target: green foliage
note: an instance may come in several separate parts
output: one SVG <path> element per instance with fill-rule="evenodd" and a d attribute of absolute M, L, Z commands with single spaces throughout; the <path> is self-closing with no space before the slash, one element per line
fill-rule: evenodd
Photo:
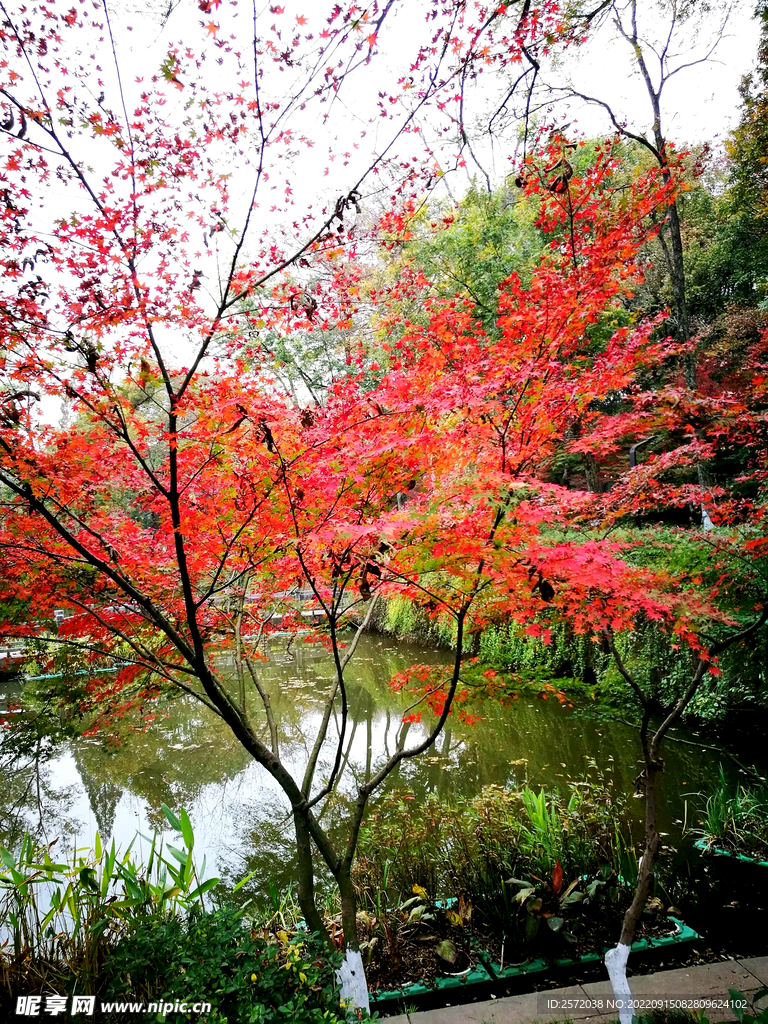
<path fill-rule="evenodd" d="M 625 899 L 637 873 L 637 858 L 625 805 L 608 780 L 597 777 L 570 783 L 562 793 L 539 791 L 524 787 L 514 792 L 491 786 L 473 800 L 447 805 L 432 797 L 418 805 L 408 793 L 391 793 L 377 803 L 360 836 L 355 878 L 361 903 L 376 921 L 388 920 L 390 931 L 397 928 L 399 908 L 419 905 L 412 895 L 428 892 L 459 897 L 474 910 L 472 920 L 481 933 L 508 942 L 508 948 L 527 955 L 535 948 L 544 951 L 580 941 L 587 929 L 587 918 L 594 924 Z"/>
<path fill-rule="evenodd" d="M 551 642 L 546 644 L 542 639 L 528 635 L 515 625 L 490 626 L 481 636 L 478 655 L 482 661 L 498 669 L 511 669 L 517 672 L 528 671 L 544 679 L 572 677 L 583 680 L 590 677 L 590 671 L 601 675 L 610 665 L 610 656 L 585 635 L 574 635 L 563 622 L 551 625 Z"/>
<path fill-rule="evenodd" d="M 768 987 L 763 987 L 754 994 L 751 1000 L 739 990 L 729 989 L 730 1004 L 735 1017 L 740 1024 L 744 1022 L 755 1022 L 755 1024 L 768 1024 L 768 1005 L 766 1001 L 768 997 Z M 767 1004 L 758 1008 L 759 1003 Z"/>
<path fill-rule="evenodd" d="M 167 846 L 153 836 L 143 864 L 130 856 L 136 839 L 122 855 L 113 842 L 107 850 L 97 832 L 93 849 L 81 848 L 56 861 L 50 856 L 54 845 L 40 846 L 30 834 L 24 837 L 15 853 L 1 846 L 0 894 L 0 918 L 8 924 L 11 939 L 7 952 L 14 964 L 26 964 L 29 971 L 41 963 L 60 978 L 62 986 L 93 990 L 106 954 L 116 938 L 141 921 L 171 916 L 204 907 L 204 894 L 217 884 L 218 878 L 203 879 L 205 864 L 199 873 L 192 854 L 194 835 L 185 810 L 181 810 L 179 819 L 166 809 L 182 834 L 181 847 Z"/>
<path fill-rule="evenodd" d="M 719 785 L 707 799 L 703 809 L 700 829 L 693 830 L 712 844 L 730 851 L 762 859 L 768 859 L 768 786 L 732 786 L 727 783 L 721 765 Z"/>
<path fill-rule="evenodd" d="M 438 293 L 447 297 L 462 294 L 472 300 L 485 330 L 492 336 L 497 335 L 498 291 L 499 285 L 514 272 L 526 281 L 547 243 L 543 233 L 535 226 L 536 212 L 533 205 L 511 184 L 491 193 L 472 186 L 457 207 L 435 204 L 414 225 L 414 234 L 403 255 L 420 268 Z"/>
<path fill-rule="evenodd" d="M 495 688 L 488 686 L 489 693 L 520 693 L 541 682 L 556 683 L 573 703 L 598 713 L 638 714 L 637 700 L 619 672 L 604 641 L 573 633 L 566 624 L 541 621 L 549 629 L 550 641 L 530 636 L 514 624 L 488 626 L 478 644 L 481 667 L 488 666 L 499 673 Z M 665 571 L 674 576 L 680 589 L 715 590 L 724 571 L 728 570 L 729 585 L 720 587 L 716 599 L 723 614 L 737 621 L 748 621 L 751 594 L 758 600 L 749 566 L 729 558 L 726 544 L 714 551 L 711 539 L 695 531 L 656 526 L 649 528 L 616 530 L 615 539 L 628 545 L 625 557 L 631 565 Z M 737 715 L 768 706 L 767 648 L 768 630 L 763 626 L 748 643 L 725 650 L 718 662 L 719 673 L 707 674 L 686 711 L 686 718 L 706 723 L 737 722 Z M 614 634 L 614 642 L 623 662 L 640 685 L 647 699 L 660 710 L 671 707 L 689 684 L 696 657 L 672 635 L 666 634 L 652 621 L 640 621 L 634 630 Z M 712 637 L 731 628 L 712 621 L 706 627 Z"/>
<path fill-rule="evenodd" d="M 244 924 L 241 913 L 224 907 L 210 912 L 194 911 L 185 918 L 147 919 L 121 938 L 107 958 L 104 969 L 106 980 L 105 997 L 111 999 L 129 998 L 156 1001 L 190 1000 L 191 995 L 213 1003 L 215 1024 L 329 1024 L 346 1019 L 340 1008 L 334 972 L 339 965 L 342 954 L 330 953 L 321 936 L 302 933 L 289 938 L 284 931 L 276 940 Z"/>
<path fill-rule="evenodd" d="M 405 897 L 416 883 L 432 893 L 459 894 L 479 863 L 495 865 L 508 873 L 530 872 L 548 878 L 557 862 L 572 876 L 596 870 L 605 862 L 617 863 L 617 835 L 631 847 L 630 828 L 625 805 L 609 780 L 596 777 L 569 783 L 564 793 L 536 792 L 526 786 L 514 792 L 491 785 L 474 799 L 449 804 L 432 795 L 418 804 L 410 793 L 392 792 L 374 805 L 359 838 L 356 880 L 361 898 L 374 909 L 381 895 L 394 903 Z"/>
<path fill-rule="evenodd" d="M 728 146 L 728 151 L 732 161 L 732 188 L 737 205 L 750 215 L 761 232 L 764 242 L 768 240 L 768 165 L 764 156 L 768 150 L 768 6 L 761 4 L 757 12 L 761 25 L 761 33 L 756 68 L 742 80 L 740 91 L 742 103 L 740 123 L 733 133 Z"/>
<path fill-rule="evenodd" d="M 431 617 L 413 601 L 405 597 L 397 595 L 389 598 L 383 603 L 383 614 L 379 615 L 377 625 L 380 630 L 399 639 L 435 645 L 441 647 L 455 648 L 456 640 L 456 624 L 452 617 L 444 616 Z"/>
<path fill-rule="evenodd" d="M 41 847 L 27 835 L 14 853 L 0 846 L 1 920 L 7 924 L 11 938 L 0 959 L 4 988 L 11 994 L 48 990 L 97 993 L 103 998 L 169 1002 L 189 1000 L 192 994 L 213 1004 L 212 1024 L 289 1024 L 334 1024 L 345 1019 L 339 1005 L 334 972 L 341 958 L 320 938 L 295 929 L 297 910 L 279 899 L 275 912 L 251 928 L 244 923 L 242 910 L 205 908 L 204 896 L 219 882 L 215 877 L 203 880 L 205 865 L 198 871 L 193 858 L 194 832 L 185 809 L 176 813 L 163 804 L 164 815 L 181 840 L 176 846 L 152 839 L 141 863 L 130 856 L 135 842 L 122 855 L 113 844 L 106 850 L 97 832 L 94 849 L 77 849 L 68 857 L 53 861 L 50 847 Z M 234 895 L 246 879 L 232 887 Z"/>
<path fill-rule="evenodd" d="M 699 178 L 678 201 L 682 221 L 685 252 L 686 295 L 690 313 L 709 322 L 733 304 L 752 306 L 765 301 L 768 294 L 768 166 L 764 157 L 768 147 L 768 11 L 764 5 L 757 13 L 761 21 L 761 36 L 756 67 L 741 83 L 741 120 L 726 144 L 730 163 L 721 181 Z"/>

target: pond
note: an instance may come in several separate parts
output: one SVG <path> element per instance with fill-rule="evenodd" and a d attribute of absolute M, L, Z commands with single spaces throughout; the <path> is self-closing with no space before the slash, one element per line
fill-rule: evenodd
<path fill-rule="evenodd" d="M 197 864 L 207 858 L 207 872 L 234 882 L 252 869 L 282 885 L 290 881 L 290 824 L 285 797 L 265 771 L 250 758 L 219 719 L 190 697 L 174 699 L 147 731 L 127 734 L 113 750 L 97 737 L 79 738 L 47 751 L 42 743 L 37 755 L 7 767 L 0 806 L 3 822 L 22 821 L 49 842 L 59 837 L 58 849 L 91 846 L 96 830 L 125 850 L 138 831 L 148 837 L 167 828 L 161 805 L 186 809 L 195 827 Z M 482 706 L 482 719 L 472 726 L 449 717 L 449 726 L 429 753 L 403 764 L 388 784 L 411 788 L 417 799 L 433 791 L 443 797 L 472 796 L 489 784 L 555 787 L 583 777 L 588 768 L 612 776 L 621 792 L 634 793 L 639 759 L 638 731 L 622 723 L 599 721 L 535 696 L 506 709 L 492 703 Z M 344 753 L 346 768 L 342 792 L 392 750 L 407 699 L 390 691 L 390 676 L 415 662 L 438 663 L 450 660 L 450 654 L 373 635 L 363 637 L 348 671 L 352 718 Z M 331 661 L 320 646 L 298 644 L 289 649 L 274 641 L 261 673 L 271 692 L 285 761 L 298 775 L 306 761 L 332 675 Z M 665 750 L 664 805 L 659 824 L 674 845 L 699 801 L 694 794 L 714 788 L 721 759 L 727 778 L 737 778 L 737 769 L 725 756 L 684 743 L 669 742 Z M 5 683 L 1 706 L 19 700 L 20 684 Z M 425 724 L 411 724 L 409 741 L 424 735 Z M 629 801 L 639 822 L 643 801 Z"/>

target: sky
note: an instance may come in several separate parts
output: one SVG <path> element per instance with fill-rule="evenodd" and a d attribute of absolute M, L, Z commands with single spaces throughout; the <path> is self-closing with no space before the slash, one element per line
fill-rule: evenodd
<path fill-rule="evenodd" d="M 320 120 L 317 105 L 294 115 L 291 126 L 315 138 L 314 148 L 297 154 L 292 174 L 294 210 L 313 204 L 316 210 L 351 185 L 370 161 L 372 152 L 380 152 L 389 142 L 397 125 L 378 116 L 376 106 L 379 90 L 392 88 L 405 75 L 419 43 L 426 40 L 433 26 L 425 21 L 429 0 L 408 0 L 394 9 L 377 41 L 379 52 L 370 66 L 360 69 L 334 102 L 327 120 Z M 666 86 L 662 104 L 668 135 L 680 145 L 720 141 L 738 121 L 738 83 L 755 62 L 758 34 L 752 14 L 755 0 L 736 0 L 713 58 L 679 72 Z M 114 18 L 120 61 L 132 76 L 147 80 L 157 73 L 169 43 L 176 40 L 195 49 L 204 46 L 215 55 L 214 43 L 230 36 L 243 48 L 243 65 L 248 70 L 253 18 L 250 4 L 225 0 L 208 15 L 201 12 L 196 0 L 177 0 L 162 31 L 160 25 L 169 0 L 151 0 L 150 5 L 115 4 Z M 651 120 L 647 96 L 637 73 L 633 73 L 630 47 L 606 23 L 584 47 L 572 48 L 542 80 L 560 87 L 569 81 L 580 90 L 612 103 L 631 125 L 647 128 Z M 316 42 L 332 3 L 303 0 L 285 0 L 280 4 L 257 2 L 257 24 L 263 37 L 275 25 L 287 45 L 298 32 L 308 51 Z M 603 112 L 576 101 L 542 110 L 541 117 L 589 136 L 609 134 L 611 125 Z M 718 18 L 706 17 L 672 38 L 672 66 L 704 57 L 719 26 Z M 495 186 L 510 172 L 515 143 L 507 138 L 490 147 L 480 144 L 481 160 Z M 446 145 L 442 125 L 433 114 L 418 119 L 419 127 L 445 169 L 453 163 L 455 143 Z M 466 111 L 470 125 L 493 100 L 492 75 L 480 76 Z M 639 30 L 650 41 L 666 27 L 653 0 L 641 0 Z M 477 168 L 471 165 L 453 178 L 452 193 L 460 195 Z M 418 147 L 403 139 L 398 148 L 405 156 L 416 156 Z M 289 92 L 290 70 L 271 80 Z M 304 43 L 308 34 L 315 35 L 315 43 Z"/>
<path fill-rule="evenodd" d="M 692 144 L 720 139 L 738 124 L 738 86 L 742 76 L 754 66 L 757 52 L 758 34 L 756 22 L 752 15 L 754 2 L 734 6 L 717 47 L 710 60 L 682 70 L 669 81 L 663 96 L 663 111 L 669 135 L 680 143 Z M 603 32 L 593 43 L 587 45 L 570 70 L 573 81 L 585 92 L 608 100 L 622 110 L 632 124 L 641 125 L 647 130 L 652 122 L 645 88 L 637 72 L 627 74 L 629 45 L 614 32 Z M 671 50 L 678 55 L 672 63 L 674 67 L 699 59 L 709 51 L 720 25 L 718 18 L 706 19 L 712 30 L 703 32 L 694 40 L 687 39 L 685 33 Z M 580 126 L 587 132 L 597 131 L 607 123 L 601 111 L 582 109 L 577 114 Z M 660 25 L 646 15 L 644 27 L 651 36 Z M 656 6 L 646 0 L 642 0 L 641 9 Z"/>
<path fill-rule="evenodd" d="M 381 151 L 391 137 L 394 125 L 376 116 L 376 95 L 405 74 L 419 42 L 425 40 L 432 27 L 425 22 L 426 0 L 410 0 L 394 10 L 378 40 L 379 53 L 370 67 L 357 72 L 350 89 L 339 95 L 327 122 L 317 122 L 317 108 L 308 117 L 307 129 L 318 140 L 314 152 L 299 158 L 296 171 L 295 203 L 313 201 L 324 191 L 322 177 L 333 177 L 327 195 L 339 193 L 338 181 L 351 182 L 357 169 L 367 166 L 372 150 Z M 736 0 L 721 34 L 721 18 L 706 16 L 674 35 L 670 47 L 671 67 L 703 59 L 716 36 L 722 36 L 711 58 L 680 71 L 667 82 L 661 106 L 668 135 L 680 145 L 720 141 L 738 121 L 738 83 L 755 63 L 758 39 L 757 25 L 753 17 L 754 0 Z M 559 87 L 571 82 L 578 90 L 609 102 L 632 125 L 647 130 L 652 119 L 645 87 L 633 67 L 631 49 L 610 24 L 605 24 L 585 46 L 571 49 L 542 80 Z M 122 5 L 117 16 L 123 25 L 132 24 L 133 31 L 120 33 L 119 46 L 133 73 L 147 78 L 156 73 L 169 40 L 182 39 L 194 46 L 201 37 L 211 45 L 210 23 L 220 25 L 220 38 L 228 32 L 247 43 L 253 23 L 249 5 L 226 2 L 210 16 L 201 14 L 194 0 L 178 0 L 162 33 L 158 32 L 158 15 L 148 16 L 146 6 L 137 17 Z M 276 25 L 288 40 L 304 17 L 309 21 L 301 31 L 319 33 L 329 4 L 299 0 L 285 0 L 280 6 L 269 2 L 259 6 L 257 24 L 264 27 Z M 575 100 L 543 110 L 541 116 L 585 135 L 604 135 L 611 129 L 604 111 Z M 640 34 L 651 43 L 667 28 L 653 0 L 641 0 L 639 26 Z M 495 185 L 510 172 L 511 148 L 498 142 L 483 161 Z M 469 123 L 492 100 L 491 75 L 479 79 L 466 117 Z M 433 115 L 419 119 L 422 130 L 438 148 L 434 151 L 448 164 L 456 145 L 439 147 L 439 126 Z M 351 152 L 350 170 L 344 173 L 341 154 Z M 332 175 L 324 175 L 330 156 L 335 165 Z M 655 75 L 653 56 L 649 54 L 650 71 Z M 470 166 L 463 177 L 478 171 Z M 302 128 L 298 115 L 293 123 Z"/>
<path fill-rule="evenodd" d="M 332 104 L 297 107 L 283 125 L 296 141 L 270 151 L 270 181 L 262 183 L 252 235 L 245 252 L 258 250 L 258 232 L 277 232 L 281 225 L 304 240 L 322 217 L 322 209 L 350 190 L 370 163 L 397 135 L 412 95 L 401 90 L 402 101 L 388 107 L 393 119 L 379 116 L 379 93 L 398 94 L 398 80 L 407 80 L 413 56 L 435 27 L 424 19 L 431 0 L 406 0 L 395 7 L 376 43 L 380 51 L 371 64 L 359 67 Z M 209 13 L 203 13 L 197 0 L 179 0 L 160 30 L 168 0 L 143 0 L 136 8 L 114 0 L 113 31 L 129 111 L 152 78 L 158 76 L 169 46 L 176 41 L 184 61 L 186 48 L 207 54 L 201 70 L 208 90 L 253 95 L 253 12 L 249 3 L 224 0 Z M 743 0 L 735 5 L 716 52 L 702 63 L 720 26 L 715 18 L 706 19 L 670 41 L 671 64 L 693 63 L 670 80 L 662 102 L 668 135 L 680 145 L 721 140 L 738 119 L 738 83 L 754 64 L 759 33 L 751 15 L 754 0 Z M 629 45 L 606 23 L 588 44 L 572 49 L 541 76 L 546 83 L 561 87 L 569 83 L 612 104 L 631 126 L 646 129 L 650 121 L 648 99 L 633 66 Z M 300 47 L 310 57 L 325 24 L 330 1 L 284 0 L 281 4 L 257 2 L 257 31 L 262 40 L 270 36 L 290 50 L 296 37 Z M 458 145 L 445 117 L 425 110 L 412 124 L 420 131 L 400 137 L 393 151 L 403 160 L 423 160 L 426 144 L 432 162 L 445 170 L 454 164 Z M 572 102 L 542 109 L 541 118 L 589 136 L 610 134 L 610 126 L 602 110 Z M 493 185 L 501 184 L 512 168 L 518 142 L 514 124 L 505 138 L 474 147 Z M 505 85 L 490 74 L 481 74 L 470 90 L 466 122 L 473 127 L 486 123 L 497 90 Z M 264 96 L 286 102 L 302 76 L 301 68 L 265 63 Z M 233 200 L 232 224 L 241 224 L 248 207 L 254 167 L 241 166 L 236 157 L 231 167 Z M 107 42 L 96 46 L 85 32 L 76 39 L 86 55 L 93 46 L 109 100 L 114 105 L 114 72 Z M 180 123 L 193 100 L 191 88 L 168 86 L 165 115 L 169 123 Z M 109 173 L 107 140 L 83 139 L 80 157 L 95 165 L 97 175 Z M 362 187 L 362 208 L 373 212 L 390 191 L 386 180 L 370 176 Z M 641 0 L 640 32 L 651 44 L 665 23 L 653 16 L 659 5 L 653 0 Z M 460 196 L 477 170 L 469 159 L 466 166 L 438 180 L 447 183 L 454 197 Z M 219 64 L 220 43 L 228 38 L 243 52 L 239 65 Z M 199 264 L 195 255 L 215 302 L 216 257 Z M 178 353 L 184 349 L 176 333 L 168 329 L 168 342 Z M 292 222 L 310 210 L 308 225 L 293 229 Z M 228 242 L 223 235 L 216 238 L 225 264 Z M 369 28 L 362 20 L 357 30 L 362 38 Z M 54 194 L 54 203 L 74 201 Z"/>

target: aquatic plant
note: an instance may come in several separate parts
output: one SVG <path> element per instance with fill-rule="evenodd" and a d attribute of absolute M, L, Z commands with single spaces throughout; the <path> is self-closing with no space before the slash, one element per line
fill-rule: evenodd
<path fill-rule="evenodd" d="M 711 844 L 719 846 L 731 851 L 760 859 L 768 857 L 768 786 L 734 786 L 727 783 L 721 764 L 719 774 L 719 785 L 707 798 L 703 809 L 700 828 L 692 830 Z"/>

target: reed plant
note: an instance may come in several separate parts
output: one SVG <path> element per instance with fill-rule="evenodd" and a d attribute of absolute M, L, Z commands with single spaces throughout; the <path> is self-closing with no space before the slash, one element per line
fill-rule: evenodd
<path fill-rule="evenodd" d="M 712 845 L 719 846 L 730 851 L 764 860 L 768 859 L 768 786 L 754 786 L 732 785 L 727 782 L 721 764 L 718 788 L 706 799 L 700 821 L 700 827 L 693 831 Z"/>
<path fill-rule="evenodd" d="M 204 879 L 205 863 L 198 869 L 193 856 L 194 832 L 184 809 L 178 816 L 164 805 L 165 816 L 182 839 L 177 847 L 152 836 L 146 855 L 140 862 L 132 854 L 138 835 L 123 854 L 118 851 L 113 841 L 107 849 L 97 831 L 93 847 L 81 847 L 56 857 L 56 841 L 45 846 L 27 833 L 14 852 L 0 846 L 0 964 L 4 988 L 34 991 L 48 983 L 55 989 L 93 991 L 109 950 L 139 919 L 172 917 L 203 905 L 205 894 L 219 882 L 217 878 Z"/>
<path fill-rule="evenodd" d="M 205 878 L 205 860 L 198 869 L 193 853 L 195 837 L 188 815 L 163 806 L 165 817 L 180 839 L 173 845 L 158 837 L 137 836 L 123 854 L 111 843 L 108 849 L 97 832 L 93 845 L 55 856 L 56 842 L 44 846 L 28 834 L 13 851 L 0 846 L 0 1020 L 12 1015 L 16 996 L 38 993 L 92 993 L 103 998 L 171 1002 L 197 997 L 212 1002 L 211 1024 L 337 1024 L 347 1019 L 340 1006 L 335 973 L 342 955 L 330 951 L 325 940 L 307 933 L 294 892 L 269 884 L 265 911 L 247 918 L 250 900 L 235 906 L 206 906 L 206 895 L 219 883 L 217 877 Z M 227 902 L 251 879 L 250 874 L 222 895 Z M 339 910 L 331 899 L 325 909 L 330 917 Z M 138 840 L 149 844 L 140 851 Z"/>

